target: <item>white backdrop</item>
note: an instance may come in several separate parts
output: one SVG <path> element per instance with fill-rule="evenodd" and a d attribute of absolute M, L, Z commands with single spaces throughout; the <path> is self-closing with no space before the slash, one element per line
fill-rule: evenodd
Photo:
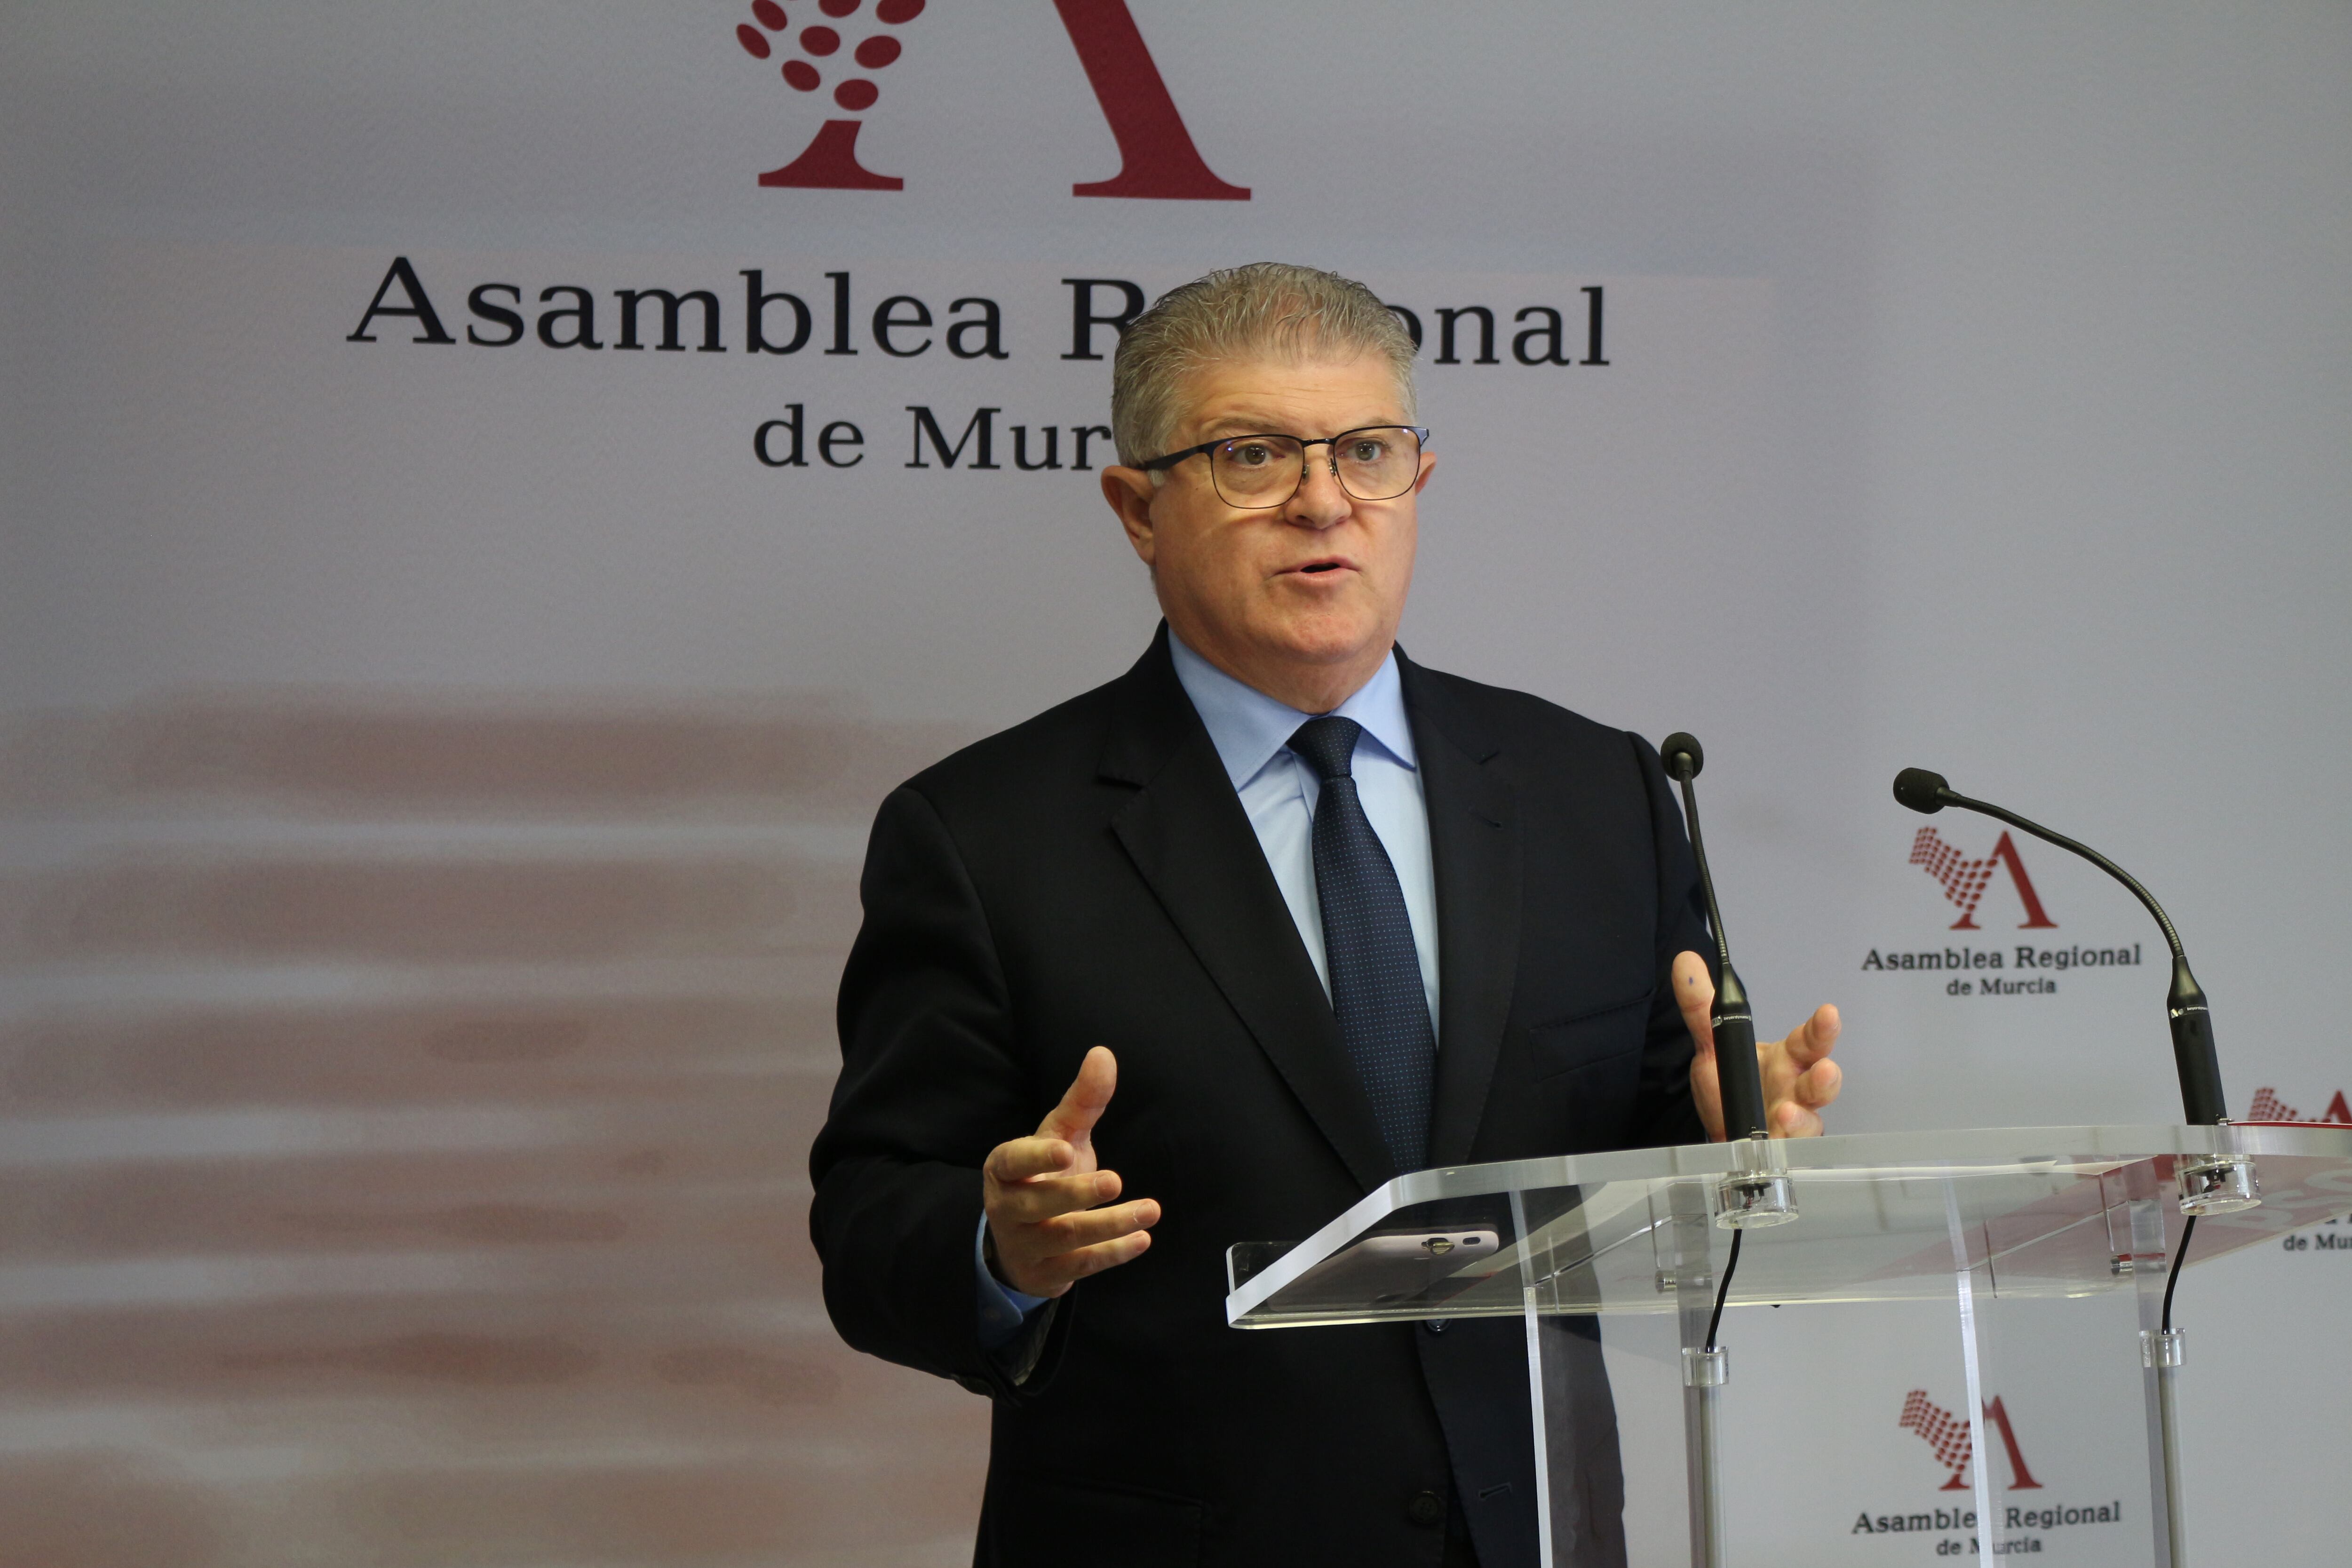
<path fill-rule="evenodd" d="M 1107 362 L 1072 359 L 1072 278 L 1163 287 L 1216 265 L 1276 257 L 1360 275 L 1424 323 L 1423 413 L 1442 453 L 1405 643 L 1423 662 L 1533 690 L 1643 733 L 1698 732 L 1726 920 L 1767 1026 L 1829 998 L 1847 1015 L 1845 1130 L 2174 1119 L 2158 963 L 2053 971 L 2052 992 L 1951 995 L 1948 973 L 1873 967 L 1896 952 L 2016 949 L 2155 945 L 2141 912 L 2094 870 L 2023 845 L 2041 928 L 2003 863 L 1962 931 L 1886 782 L 1913 763 L 2095 842 L 2137 872 L 2173 910 L 2213 1004 L 2232 1110 L 2321 1117 L 2352 1083 L 2333 1028 L 2347 725 L 2352 213 L 2352 18 L 2341 5 L 1480 4 L 1129 6 L 1204 164 L 1246 201 L 1081 196 L 1122 154 L 1055 6 L 936 5 L 908 20 L 790 0 L 782 30 L 745 5 L 139 5 L 15 4 L 0 18 L 5 513 L 0 576 L 0 706 L 13 716 L 8 1125 L 28 1141 L 104 1128 L 101 1184 L 196 1144 L 264 1170 L 297 1112 L 323 1150 L 389 1103 L 141 1100 L 128 1066 L 44 1100 L 86 1029 L 171 1060 L 173 1018 L 605 993 L 611 952 L 417 954 L 215 931 L 191 864 L 545 854 L 790 865 L 803 932 L 715 956 L 651 915 L 644 994 L 791 1011 L 790 1062 L 729 1058 L 793 1128 L 743 1223 L 798 1235 L 793 1169 L 824 1093 L 823 993 L 850 925 L 840 890 L 879 790 L 958 739 L 1013 721 L 1125 668 L 1154 622 L 1147 585 L 1075 458 L 1075 429 L 1106 422 Z M 705 1549 L 649 1526 L 637 1553 L 454 1524 L 415 1561 L 954 1562 L 982 1437 L 970 1405 L 825 1346 L 803 1260 L 742 1290 L 796 1323 L 772 1422 L 662 1462 L 772 1479 L 920 1449 L 937 1465 L 876 1495 L 921 1528 L 818 1526 L 822 1492 Z M 2206 1537 L 2271 1565 L 2333 1563 L 2349 1375 L 2315 1347 L 2340 1335 L 2352 1257 L 2283 1240 L 2185 1280 L 2204 1396 L 2264 1415 L 2210 1442 L 2193 1494 Z M 381 1529 L 287 1477 L 415 1466 L 287 1416 L 280 1447 L 228 1461 L 204 1434 L 247 1393 L 218 1371 L 177 1391 L 29 1374 L 0 1437 L 27 1494 L 57 1495 L 55 1464 L 126 1465 L 233 1561 L 306 1561 Z M 30 1346 L 84 1310 L 194 1310 L 165 1263 L 216 1259 L 246 1302 L 265 1243 L 186 1225 L 109 1242 L 72 1176 L 0 1266 L 0 1331 Z M 606 721 L 701 737 L 793 736 L 785 762 L 575 799 Z M 438 795 L 396 732 L 305 772 L 253 737 L 303 724 L 505 722 L 530 735 Z M 1811 1452 L 1803 1487 L 1885 1499 L 1905 1378 L 1949 1375 L 1890 1370 L 1843 1452 Z M 617 289 L 710 290 L 723 353 L 623 348 Z M 858 121 L 856 158 L 900 190 L 762 185 L 835 119 Z M 746 353 L 746 270 L 812 309 L 797 353 Z M 516 1466 L 531 1441 L 410 1401 L 408 1436 Z M 1434 363 L 1439 307 L 1496 309 L 1498 363 Z M 991 407 L 994 470 L 919 446 L 909 405 L 932 409 L 949 442 Z M 827 101 L 867 35 L 903 40 L 864 111 Z M 1560 311 L 1570 364 L 1517 363 L 1514 312 Z M 404 258 L 449 342 L 414 316 L 362 318 Z M 601 348 L 550 346 L 535 329 L 573 289 L 586 291 Z M 962 300 L 995 302 L 1003 359 L 948 351 Z M 279 1295 L 341 1299 L 369 1267 L 352 1244 Z M 1814 1552 L 1852 1521 L 1842 1498 L 1768 1526 Z M 192 913 L 166 939 L 133 872 L 162 859 Z M 763 464 L 754 432 L 799 405 L 807 467 Z M 635 1466 L 625 1420 L 543 1464 Z M 1059 470 L 1013 468 L 1013 426 L 1058 428 Z M 1994 824 L 1934 820 L 1963 860 L 1993 853 Z M 892 331 L 886 353 L 873 313 L 904 295 L 935 321 Z M 855 424 L 854 467 L 819 460 L 820 427 Z M 549 1115 L 550 1086 L 520 1080 L 498 1103 Z M 646 1363 L 671 1384 L 701 1386 L 676 1345 Z M 824 68 L 818 91 L 786 85 L 784 60 Z M 1920 1507 L 1943 1477 L 1918 1449 Z"/>

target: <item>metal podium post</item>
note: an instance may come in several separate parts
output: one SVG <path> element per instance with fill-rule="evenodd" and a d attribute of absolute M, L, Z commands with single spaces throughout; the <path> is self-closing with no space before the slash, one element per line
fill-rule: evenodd
<path fill-rule="evenodd" d="M 1720 1391 L 1728 1366 L 1726 1352 L 1706 1352 L 1706 1342 L 1716 1285 L 1710 1259 L 1713 1232 L 1705 1190 L 1692 1184 L 1673 1188 L 1666 1250 L 1672 1268 L 1661 1271 L 1660 1288 L 1675 1291 L 1682 1347 L 1686 1477 L 1692 1563 L 1695 1568 L 1721 1568 L 1724 1549 L 1717 1466 L 1717 1441 Z"/>
<path fill-rule="evenodd" d="M 1714 1278 L 1709 1263 L 1716 1228 L 1738 1232 L 1782 1225 L 1798 1217 L 1783 1150 L 1767 1136 L 1738 1140 L 1738 1167 L 1715 1183 L 1715 1212 L 1710 1215 L 1706 1189 L 1691 1184 L 1673 1189 L 1670 1211 L 1672 1276 L 1681 1333 L 1689 1521 L 1693 1568 L 1725 1568 L 1726 1553 L 1719 1472 L 1722 1389 L 1729 1374 L 1727 1352 L 1714 1342 L 1722 1291 L 1727 1289 L 1731 1265 L 1727 1259 L 1724 1280 Z"/>

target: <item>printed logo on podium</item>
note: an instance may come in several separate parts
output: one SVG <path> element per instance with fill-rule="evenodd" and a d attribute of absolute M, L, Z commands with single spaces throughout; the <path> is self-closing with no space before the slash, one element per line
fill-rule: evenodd
<path fill-rule="evenodd" d="M 2122 1498 L 2074 1501 L 2063 1498 L 2014 1499 L 2014 1493 L 2045 1490 L 2043 1480 L 2032 1470 L 2003 1398 L 1997 1396 L 1983 1404 L 1981 1427 L 1990 1443 L 1996 1436 L 2006 1462 L 2009 1486 L 1990 1521 L 1980 1521 L 1972 1500 L 1965 1496 L 1925 1509 L 1909 1500 L 1895 1508 L 1860 1510 L 1845 1531 L 1848 1536 L 1937 1536 L 1933 1555 L 1977 1557 L 2044 1553 L 2046 1532 L 2122 1523 L 2126 1517 Z M 1969 1419 L 1936 1403 L 1926 1389 L 1914 1388 L 1906 1394 L 1895 1425 L 1919 1437 L 1944 1478 L 1938 1491 L 1969 1494 L 1975 1489 L 1974 1437 Z M 2061 1477 L 2060 1486 L 2074 1484 Z"/>
<path fill-rule="evenodd" d="M 1929 1446 L 1937 1461 L 1950 1471 L 1940 1490 L 1953 1491 L 1970 1490 L 1969 1472 L 1973 1455 L 1973 1438 L 1969 1423 L 1934 1403 L 1925 1389 L 1912 1389 L 1906 1395 L 1898 1422 L 1899 1428 L 1912 1431 Z M 1983 1406 L 1982 1415 L 1989 1429 L 1998 1429 L 2012 1476 L 2011 1490 L 2040 1489 L 2042 1484 L 2032 1475 L 2002 1399 L 1997 1395 Z"/>
<path fill-rule="evenodd" d="M 878 0 L 868 12 L 864 0 L 794 0 L 790 11 L 776 0 L 751 0 L 751 20 L 739 25 L 734 33 L 742 51 L 760 62 L 779 59 L 782 82 L 796 93 L 814 94 L 827 88 L 839 117 L 828 118 L 796 159 L 757 176 L 761 186 L 893 191 L 904 189 L 904 178 L 869 171 L 858 160 L 856 143 L 866 115 L 881 99 L 877 77 L 900 58 L 906 29 L 927 10 L 926 0 Z M 1251 191 L 1223 181 L 1206 166 L 1124 0 L 1055 0 L 1055 6 L 1121 153 L 1122 169 L 1111 179 L 1073 184 L 1073 195 L 1180 200 L 1250 200 Z"/>

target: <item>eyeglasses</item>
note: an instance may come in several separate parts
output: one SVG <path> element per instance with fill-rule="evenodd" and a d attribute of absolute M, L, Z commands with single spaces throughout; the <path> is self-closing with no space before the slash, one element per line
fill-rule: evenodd
<path fill-rule="evenodd" d="M 1349 430 L 1329 437 L 1307 438 L 1272 433 L 1229 437 L 1147 460 L 1139 466 L 1145 472 L 1167 469 L 1194 456 L 1207 455 L 1213 488 L 1226 504 L 1243 510 L 1284 506 L 1305 483 L 1307 447 L 1325 445 L 1334 479 L 1350 498 L 1368 501 L 1391 500 L 1411 490 L 1420 476 L 1422 448 L 1432 434 L 1426 426 L 1377 426 Z"/>

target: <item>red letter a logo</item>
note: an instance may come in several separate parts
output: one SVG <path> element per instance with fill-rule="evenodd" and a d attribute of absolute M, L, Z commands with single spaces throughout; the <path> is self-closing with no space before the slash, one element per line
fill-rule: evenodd
<path fill-rule="evenodd" d="M 1919 828 L 1910 856 L 1910 863 L 1923 867 L 1942 884 L 1948 899 L 1962 911 L 1952 930 L 1978 930 L 1973 915 L 1996 868 L 2007 869 L 2027 917 L 2018 929 L 2054 929 L 2056 923 L 2047 916 L 2008 831 L 2001 834 L 1990 856 L 1973 861 L 1942 838 L 1933 826 Z"/>
<path fill-rule="evenodd" d="M 1123 0 L 1055 0 L 1120 151 L 1123 167 L 1115 179 L 1073 185 L 1075 195 L 1205 200 L 1248 200 L 1251 192 L 1220 180 L 1202 161 Z"/>
<path fill-rule="evenodd" d="M 1897 1426 L 1913 1430 L 1931 1446 L 1937 1459 L 1951 1471 L 1940 1490 L 1969 1490 L 1968 1477 L 1973 1456 L 1973 1435 L 1968 1423 L 1933 1403 L 1923 1389 L 1909 1392 Z M 2000 1434 L 2012 1469 L 2012 1490 L 2041 1489 L 2042 1485 L 2030 1472 L 2001 1397 L 1998 1396 L 1982 1405 L 1983 1417 Z"/>

